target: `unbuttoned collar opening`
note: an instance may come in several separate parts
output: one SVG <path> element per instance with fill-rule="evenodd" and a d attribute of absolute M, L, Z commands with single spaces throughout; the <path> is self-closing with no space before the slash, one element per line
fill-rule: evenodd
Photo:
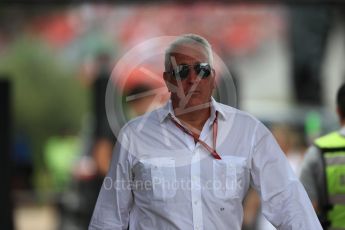
<path fill-rule="evenodd" d="M 210 125 L 212 125 L 215 119 L 216 115 L 216 110 L 218 113 L 218 118 L 222 118 L 225 119 L 225 114 L 220 104 L 212 97 L 211 98 L 211 112 L 210 121 L 211 119 Z M 158 113 L 160 123 L 164 122 L 167 117 L 168 117 L 169 113 L 175 116 L 171 100 L 170 100 L 163 106 L 162 110 L 159 110 L 159 115 Z"/>

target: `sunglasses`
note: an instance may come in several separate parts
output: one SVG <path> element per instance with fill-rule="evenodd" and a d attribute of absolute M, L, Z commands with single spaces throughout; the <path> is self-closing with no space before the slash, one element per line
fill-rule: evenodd
<path fill-rule="evenodd" d="M 187 78 L 190 72 L 191 67 L 193 67 L 194 70 L 197 75 L 202 79 L 209 77 L 211 74 L 212 69 L 209 63 L 199 63 L 194 65 L 190 65 L 184 64 L 178 65 L 171 71 L 169 71 L 165 72 L 171 74 L 174 78 L 183 80 Z"/>

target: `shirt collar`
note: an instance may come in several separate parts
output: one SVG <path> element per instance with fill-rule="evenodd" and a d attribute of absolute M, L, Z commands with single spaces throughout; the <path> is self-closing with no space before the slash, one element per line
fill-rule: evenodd
<path fill-rule="evenodd" d="M 218 114 L 218 119 L 219 117 L 219 115 L 225 119 L 225 114 L 220 104 L 212 97 L 211 98 L 211 115 L 210 117 L 212 122 L 209 124 L 212 125 L 215 118 L 215 113 L 217 110 Z M 158 114 L 159 120 L 161 123 L 168 117 L 169 113 L 173 115 L 174 115 L 174 111 L 173 109 L 171 100 L 169 100 L 162 108 L 161 110 L 158 110 Z"/>

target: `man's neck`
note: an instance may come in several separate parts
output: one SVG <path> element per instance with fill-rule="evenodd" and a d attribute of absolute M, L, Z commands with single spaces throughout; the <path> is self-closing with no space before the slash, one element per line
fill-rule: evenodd
<path fill-rule="evenodd" d="M 345 119 L 341 119 L 340 122 L 340 126 L 343 128 L 345 128 Z"/>
<path fill-rule="evenodd" d="M 197 134 L 200 134 L 203 127 L 206 122 L 210 116 L 211 112 L 211 109 L 208 103 L 208 106 L 204 106 L 204 108 L 197 109 L 192 111 L 188 111 L 187 109 L 184 110 L 188 112 L 181 112 L 181 109 L 179 109 L 173 105 L 174 113 L 175 111 L 175 116 L 185 125 L 192 131 Z"/>

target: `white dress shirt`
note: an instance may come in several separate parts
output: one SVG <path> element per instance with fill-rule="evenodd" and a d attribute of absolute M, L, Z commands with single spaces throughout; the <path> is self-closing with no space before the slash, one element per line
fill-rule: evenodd
<path fill-rule="evenodd" d="M 89 229 L 116 230 L 127 229 L 128 225 L 130 230 L 175 229 L 189 230 L 210 229 L 220 229 L 241 230 L 243 215 L 242 202 L 250 185 L 254 187 L 261 195 L 263 214 L 278 229 L 315 230 L 322 229 L 307 195 L 303 187 L 293 172 L 286 158 L 268 129 L 260 122 L 249 114 L 217 102 L 212 97 L 211 108 L 211 115 L 205 124 L 199 138 L 212 147 L 212 127 L 215 116 L 215 111 L 218 111 L 218 129 L 216 150 L 222 159 L 217 161 L 200 143 L 195 144 L 194 140 L 175 125 L 167 114 L 174 114 L 170 101 L 163 107 L 128 122 L 121 130 L 108 174 L 103 183 L 90 224 Z"/>

